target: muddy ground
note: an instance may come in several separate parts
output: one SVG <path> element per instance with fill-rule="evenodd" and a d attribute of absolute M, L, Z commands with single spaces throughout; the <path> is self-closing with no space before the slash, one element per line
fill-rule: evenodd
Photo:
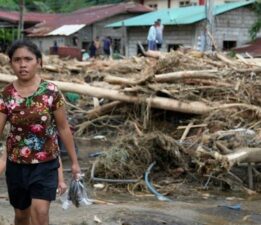
<path fill-rule="evenodd" d="M 113 225 L 160 225 L 164 224 L 173 225 L 194 225 L 198 224 L 215 225 L 236 225 L 261 224 L 261 198 L 260 194 L 252 196 L 239 195 L 234 193 L 224 192 L 212 193 L 209 191 L 201 191 L 197 190 L 184 194 L 181 196 L 177 195 L 169 196 L 172 201 L 166 202 L 157 200 L 153 195 L 140 197 L 134 196 L 127 192 L 121 192 L 117 193 L 109 191 L 97 190 L 92 187 L 92 184 L 88 184 L 89 196 L 92 199 L 104 200 L 108 204 L 94 204 L 84 207 L 76 208 L 73 206 L 66 210 L 62 209 L 60 200 L 58 199 L 52 204 L 50 212 L 50 225 L 92 225 L 96 224 Z M 8 225 L 12 224 L 13 216 L 13 211 L 8 202 L 4 177 L 0 177 L 0 225 Z M 89 143 L 88 141 L 79 143 L 79 157 L 82 168 L 88 167 L 90 153 L 102 150 L 106 150 L 106 144 Z M 64 156 L 63 160 L 65 169 L 69 169 L 68 159 Z M 69 181 L 70 173 L 65 172 L 67 181 Z M 89 171 L 84 172 L 89 173 Z"/>

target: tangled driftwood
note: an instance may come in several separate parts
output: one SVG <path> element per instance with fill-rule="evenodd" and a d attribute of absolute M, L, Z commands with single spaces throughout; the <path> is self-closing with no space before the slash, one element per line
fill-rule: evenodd
<path fill-rule="evenodd" d="M 42 72 L 43 77 L 51 80 L 57 84 L 63 92 L 75 92 L 81 94 L 80 100 L 76 103 L 68 103 L 70 115 L 76 120 L 76 134 L 80 137 L 101 134 L 111 136 L 116 140 L 112 149 L 98 159 L 96 171 L 101 176 L 107 178 L 137 178 L 141 176 L 152 161 L 156 161 L 159 169 L 167 175 L 186 179 L 187 176 L 197 180 L 203 179 L 207 176 L 207 185 L 211 184 L 210 180 L 216 180 L 227 183 L 231 188 L 235 183 L 243 188 L 247 183 L 232 172 L 239 162 L 254 162 L 259 161 L 260 149 L 259 141 L 261 126 L 259 122 L 261 113 L 260 102 L 261 85 L 260 78 L 261 70 L 260 63 L 255 59 L 244 59 L 238 55 L 236 60 L 221 53 L 207 55 L 194 51 L 178 51 L 165 54 L 152 52 L 146 52 L 151 58 L 135 57 L 128 59 L 116 60 L 80 62 L 48 57 L 44 58 L 46 63 Z M 10 82 L 16 78 L 10 75 L 10 68 L 2 63 L 0 78 L 0 82 Z M 254 136 L 238 135 L 237 128 L 251 131 Z M 233 132 L 228 135 L 216 135 L 220 132 Z"/>

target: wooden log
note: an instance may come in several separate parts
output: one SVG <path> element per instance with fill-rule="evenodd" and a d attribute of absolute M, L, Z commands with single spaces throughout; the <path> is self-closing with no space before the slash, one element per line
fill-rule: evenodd
<path fill-rule="evenodd" d="M 57 74 L 60 70 L 61 69 L 57 66 L 49 65 L 44 65 L 43 68 L 45 70 L 47 70 L 51 72 L 57 72 Z"/>
<path fill-rule="evenodd" d="M 184 141 L 189 132 L 193 125 L 193 121 L 191 121 L 185 129 L 183 133 L 181 138 L 180 139 L 181 142 Z"/>
<path fill-rule="evenodd" d="M 123 103 L 119 101 L 114 101 L 109 103 L 108 103 L 101 106 L 98 106 L 86 112 L 87 116 L 86 115 L 87 119 L 92 119 L 100 116 L 106 113 L 111 111 L 114 107 L 118 106 Z"/>
<path fill-rule="evenodd" d="M 207 58 L 205 59 L 203 59 L 203 61 L 209 64 L 219 68 L 223 68 L 224 66 L 224 64 L 220 62 L 214 61 Z"/>
<path fill-rule="evenodd" d="M 145 56 L 150 57 L 157 59 L 163 58 L 164 56 L 161 52 L 157 51 L 154 51 L 150 50 L 145 52 Z"/>
<path fill-rule="evenodd" d="M 209 106 L 203 102 L 195 101 L 188 101 L 184 102 L 177 100 L 169 98 L 161 97 L 151 97 L 129 96 L 117 90 L 107 89 L 102 88 L 98 87 L 94 87 L 87 84 L 78 84 L 66 82 L 56 81 L 50 81 L 58 86 L 61 91 L 65 91 L 74 92 L 100 98 L 107 98 L 113 100 L 122 101 L 131 103 L 142 104 L 147 103 L 151 108 L 156 108 L 186 113 L 197 114 L 199 115 L 207 113 L 213 110 L 220 110 L 228 108 L 245 108 L 254 111 L 258 114 L 256 115 L 261 117 L 261 108 L 257 106 L 253 105 L 243 104 L 238 103 L 230 104 L 226 104 L 215 106 Z M 0 73 L 0 81 L 10 83 L 17 79 L 16 76 L 8 75 Z"/>
<path fill-rule="evenodd" d="M 250 148 L 246 147 L 244 148 L 240 148 L 231 153 L 224 155 L 223 155 L 216 151 L 212 151 L 212 152 L 206 150 L 200 146 L 198 146 L 198 147 L 195 153 L 196 153 L 197 156 L 204 155 L 208 155 L 212 157 L 216 160 L 220 162 L 220 165 L 222 165 L 227 168 L 226 169 L 230 170 L 233 166 L 234 164 L 239 163 L 243 163 L 248 162 L 246 163 L 257 162 L 261 162 L 261 148 Z"/>
<path fill-rule="evenodd" d="M 218 48 L 218 47 L 215 39 L 212 34 L 208 31 L 207 30 L 207 35 L 208 35 L 211 41 L 212 45 L 217 52 Z"/>
<path fill-rule="evenodd" d="M 140 42 L 138 42 L 138 44 L 143 55 L 148 57 L 157 58 L 155 59 L 163 58 L 164 56 L 161 52 L 157 51 L 153 51 L 151 50 L 145 51 L 145 50 Z"/>
<path fill-rule="evenodd" d="M 130 85 L 137 85 L 147 80 L 150 76 L 147 76 L 143 78 L 138 80 L 127 78 L 119 77 L 108 75 L 106 77 L 105 75 L 104 81 L 105 81 L 111 84 Z"/>
<path fill-rule="evenodd" d="M 196 128 L 207 127 L 208 124 L 194 124 L 196 125 L 191 125 L 190 128 Z M 188 127 L 186 126 L 178 126 L 177 129 L 185 129 Z"/>
<path fill-rule="evenodd" d="M 251 111 L 255 111 L 257 114 L 257 116 L 261 116 L 261 108 L 259 106 L 255 105 L 250 105 L 243 103 L 232 103 L 228 104 L 224 104 L 213 108 L 213 110 L 216 109 L 221 110 L 231 108 L 244 108 Z"/>
<path fill-rule="evenodd" d="M 230 88 L 234 87 L 234 84 L 232 83 L 228 83 L 221 81 L 201 79 L 196 79 L 196 78 L 194 79 L 188 79 L 184 80 L 184 83 L 187 84 L 194 84 L 209 85 L 207 86 L 211 85 L 217 87 L 226 87 Z"/>
<path fill-rule="evenodd" d="M 236 150 L 234 150 L 236 151 L 227 155 L 226 156 L 229 161 L 234 164 L 234 163 L 249 162 L 247 163 L 254 162 L 261 162 L 261 148 L 250 148 L 246 147 L 244 148 L 240 148 Z"/>
<path fill-rule="evenodd" d="M 182 79 L 194 79 L 192 78 L 201 79 L 218 79 L 219 77 L 215 74 L 210 74 L 212 73 L 216 73 L 219 71 L 217 70 L 202 70 L 198 71 L 181 71 L 169 73 L 157 75 L 155 75 L 155 81 L 160 82 L 169 82 Z"/>
<path fill-rule="evenodd" d="M 205 114 L 213 109 L 206 104 L 202 102 L 197 101 L 189 102 L 190 101 L 183 102 L 173 99 L 162 97 L 145 97 L 129 96 L 124 94 L 117 90 L 110 90 L 102 88 L 96 87 L 91 86 L 87 84 L 75 84 L 67 82 L 50 81 L 58 86 L 60 90 L 65 91 L 76 92 L 81 94 L 85 94 L 93 97 L 104 98 L 139 104 L 143 103 L 149 104 L 153 108 L 166 109 L 164 110 L 176 111 L 186 113 L 199 114 Z M 0 81 L 7 82 L 11 82 L 17 78 L 14 76 L 4 74 L 0 74 Z"/>
<path fill-rule="evenodd" d="M 232 60 L 228 58 L 224 55 L 220 53 L 217 52 L 216 54 L 217 58 L 229 65 L 233 66 L 237 65 L 235 64 L 237 63 Z"/>

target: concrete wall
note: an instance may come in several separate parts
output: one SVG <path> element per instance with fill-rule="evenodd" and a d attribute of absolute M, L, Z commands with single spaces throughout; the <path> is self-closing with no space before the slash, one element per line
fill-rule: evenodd
<path fill-rule="evenodd" d="M 223 47 L 223 42 L 226 41 L 234 41 L 238 42 L 236 46 L 239 46 L 249 41 L 250 41 L 249 30 L 250 28 L 256 20 L 257 18 L 255 12 L 250 9 L 251 8 L 245 7 L 241 8 L 230 11 L 216 17 L 215 19 L 215 23 L 216 31 L 214 35 L 218 46 L 221 50 Z"/>
<path fill-rule="evenodd" d="M 157 5 L 157 9 L 164 9 L 168 8 L 168 0 L 145 0 L 144 3 L 144 5 L 148 6 L 152 6 Z M 180 2 L 190 2 L 192 6 L 193 5 L 199 5 L 199 0 L 171 0 L 170 3 L 171 8 L 175 7 L 179 7 L 180 6 Z M 231 2 L 241 1 L 239 0 L 214 0 L 214 4 L 221 4 Z M 206 3 L 207 0 L 205 0 Z"/>
<path fill-rule="evenodd" d="M 66 46 L 77 47 L 81 49 L 85 48 L 88 49 L 88 45 L 94 40 L 96 36 L 99 36 L 101 41 L 105 36 L 111 36 L 114 41 L 117 39 L 121 46 L 120 49 L 122 54 L 123 50 L 123 46 L 125 42 L 126 33 L 126 29 L 124 28 L 115 29 L 111 28 L 106 28 L 105 26 L 114 22 L 120 21 L 129 18 L 133 16 L 137 16 L 137 14 L 119 14 L 121 15 L 114 16 L 105 20 L 99 21 L 97 23 L 86 26 L 77 32 L 69 36 L 56 36 L 38 37 L 30 38 L 39 46 L 43 53 L 47 54 L 49 53 L 49 49 L 53 44 L 56 39 L 58 46 Z M 74 42 L 76 36 L 78 40 L 75 46 Z"/>
<path fill-rule="evenodd" d="M 66 44 L 66 38 L 62 36 L 50 36 L 48 37 L 34 37 L 30 38 L 39 48 L 44 54 L 49 54 L 49 49 L 54 45 L 54 41 L 57 41 L 58 46 L 65 46 Z"/>
<path fill-rule="evenodd" d="M 194 45 L 195 37 L 195 30 L 196 26 L 194 25 L 189 25 L 185 26 L 165 26 L 164 29 L 164 33 L 163 38 L 164 40 L 161 51 L 168 51 L 169 47 L 174 45 L 178 45 L 186 47 L 190 47 Z M 137 45 L 138 41 L 142 43 L 143 45 L 147 45 L 147 35 L 149 28 L 150 27 L 135 27 L 133 28 L 128 28 L 128 36 L 127 47 L 126 52 L 127 56 L 132 56 L 137 54 L 138 49 Z"/>
<path fill-rule="evenodd" d="M 107 19 L 102 21 L 100 21 L 94 24 L 94 37 L 97 36 L 104 37 L 108 36 L 120 38 L 122 36 L 122 32 L 121 29 L 105 28 L 106 25 L 123 20 L 136 16 L 139 16 L 136 14 L 121 14 L 123 15 L 118 15 Z"/>

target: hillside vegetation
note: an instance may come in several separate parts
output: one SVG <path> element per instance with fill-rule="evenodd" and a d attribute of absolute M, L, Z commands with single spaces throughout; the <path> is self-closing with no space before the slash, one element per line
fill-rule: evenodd
<path fill-rule="evenodd" d="M 75 1 L 67 0 L 24 0 L 25 4 L 25 7 L 27 11 L 31 11 L 50 12 L 70 12 L 77 9 L 90 6 L 102 4 L 107 4 L 124 2 L 124 0 L 73 0 Z M 0 0 L 0 7 L 1 9 L 12 10 L 19 10 L 19 0 Z"/>

